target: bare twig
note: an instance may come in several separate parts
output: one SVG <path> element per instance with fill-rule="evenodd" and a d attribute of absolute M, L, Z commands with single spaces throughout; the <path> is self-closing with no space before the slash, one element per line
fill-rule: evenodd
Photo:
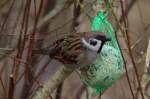
<path fill-rule="evenodd" d="M 63 86 L 63 83 L 61 83 L 57 88 L 55 99 L 61 99 L 62 90 Z"/>
<path fill-rule="evenodd" d="M 5 18 L 0 29 L 0 34 L 1 34 L 8 19 L 8 18 L 12 11 L 12 9 L 16 1 L 17 0 L 12 0 L 12 4 L 11 5 Z"/>
<path fill-rule="evenodd" d="M 1 76 L 1 72 L 0 75 L 0 83 L 2 87 L 3 93 L 4 91 L 4 96 L 7 96 L 7 94 L 5 86 Z"/>
<path fill-rule="evenodd" d="M 30 87 L 32 86 L 33 82 L 33 74 L 35 73 L 31 72 L 32 57 L 32 53 L 33 47 L 35 43 L 35 36 L 37 28 L 37 26 L 41 12 L 43 7 L 43 2 L 45 1 L 41 0 L 39 4 L 40 4 L 38 10 L 37 9 L 37 14 L 34 21 L 33 28 L 30 38 L 28 47 L 26 60 L 28 63 L 29 64 L 25 64 L 25 75 L 24 73 L 25 80 L 23 88 L 24 95 L 23 93 L 22 99 L 25 99 L 29 93 Z M 31 0 L 29 0 L 29 5 L 31 2 Z"/>
<path fill-rule="evenodd" d="M 13 99 L 14 91 L 14 79 L 12 73 L 10 76 L 9 86 L 8 99 Z"/>
<path fill-rule="evenodd" d="M 141 82 L 143 90 L 142 90 L 144 94 L 145 99 L 150 99 L 150 93 L 149 95 L 148 90 L 150 83 L 150 39 L 149 41 L 146 55 L 146 63 L 144 71 Z"/>
<path fill-rule="evenodd" d="M 126 74 L 125 72 L 128 83 L 132 96 L 133 99 L 134 99 L 134 95 L 132 87 L 130 81 L 128 72 L 126 62 L 124 58 L 122 50 L 119 51 L 121 52 L 125 65 L 124 63 L 125 70 Z M 110 9 L 115 20 L 119 29 L 120 29 L 123 34 L 124 38 L 125 37 L 124 33 L 125 35 L 125 32 L 122 28 L 120 23 L 117 18 L 115 13 L 111 5 L 108 0 L 105 0 L 105 4 L 106 3 L 108 2 L 110 7 Z M 119 44 L 119 41 L 118 41 L 116 33 L 115 32 L 116 39 L 118 43 Z M 127 42 L 127 40 L 125 39 L 126 44 Z M 121 50 L 120 44 L 119 46 Z"/>
<path fill-rule="evenodd" d="M 150 39 L 149 41 L 147 50 L 146 59 L 146 72 L 150 72 Z"/>
<path fill-rule="evenodd" d="M 49 22 L 54 18 L 55 18 L 55 16 L 59 15 L 61 13 L 65 10 L 70 7 L 73 2 L 73 0 L 67 0 L 65 3 L 64 1 L 59 4 L 57 4 L 55 8 L 43 18 L 41 19 L 36 27 L 38 28 L 36 29 L 39 29 L 43 26 Z M 29 29 L 29 31 L 32 31 L 33 27 L 32 25 Z"/>
<path fill-rule="evenodd" d="M 138 73 L 136 64 L 133 56 L 131 48 L 130 37 L 128 33 L 129 33 L 127 29 L 125 30 L 124 34 L 126 34 L 127 41 L 127 45 L 129 52 L 130 57 L 133 65 L 136 76 L 139 88 L 142 99 L 144 99 L 144 94 L 143 94 L 140 80 Z M 127 28 L 127 25 L 125 19 L 126 16 L 123 14 L 125 13 L 123 7 L 122 9 L 122 14 L 124 17 L 124 22 L 125 28 Z M 122 4 L 122 0 L 120 0 L 121 2 Z"/>

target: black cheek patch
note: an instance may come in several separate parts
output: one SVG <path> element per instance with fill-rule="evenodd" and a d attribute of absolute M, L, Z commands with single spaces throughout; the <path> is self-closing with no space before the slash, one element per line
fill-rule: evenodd
<path fill-rule="evenodd" d="M 90 40 L 90 44 L 94 46 L 98 43 L 95 41 Z"/>

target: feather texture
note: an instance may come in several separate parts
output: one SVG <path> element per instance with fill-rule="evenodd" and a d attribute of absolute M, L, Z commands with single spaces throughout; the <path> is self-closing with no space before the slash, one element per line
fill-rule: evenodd
<path fill-rule="evenodd" d="M 57 60 L 66 65 L 75 65 L 76 68 L 78 64 L 79 65 L 83 65 L 87 65 L 83 63 L 85 63 L 85 59 L 86 60 L 88 64 L 89 58 L 87 61 L 86 58 L 91 56 L 86 55 L 88 50 L 90 50 L 86 48 L 88 47 L 83 46 L 83 44 L 81 40 L 81 38 L 83 38 L 87 41 L 92 38 L 94 38 L 98 35 L 106 36 L 103 34 L 105 33 L 97 32 L 84 32 L 80 33 L 69 34 L 66 36 L 62 37 L 54 42 L 53 42 L 51 46 L 52 46 L 56 49 L 54 53 L 49 54 L 50 58 L 56 59 Z"/>

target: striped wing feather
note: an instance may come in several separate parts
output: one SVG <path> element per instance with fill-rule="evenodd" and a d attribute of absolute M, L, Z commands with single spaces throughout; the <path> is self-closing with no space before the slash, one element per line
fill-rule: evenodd
<path fill-rule="evenodd" d="M 49 56 L 54 59 L 58 60 L 63 63 L 66 64 L 75 64 L 79 61 L 76 60 L 78 56 L 79 55 L 85 50 L 82 46 L 81 42 L 80 38 L 81 40 L 81 35 L 77 34 L 73 35 L 69 35 L 60 39 L 53 43 L 53 47 L 54 45 L 57 51 L 54 53 L 50 55 Z"/>

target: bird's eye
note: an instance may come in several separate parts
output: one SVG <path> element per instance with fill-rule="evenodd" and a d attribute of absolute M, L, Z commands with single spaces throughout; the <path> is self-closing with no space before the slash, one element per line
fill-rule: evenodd
<path fill-rule="evenodd" d="M 95 41 L 91 39 L 90 41 L 90 45 L 96 46 L 97 45 L 97 41 Z"/>

